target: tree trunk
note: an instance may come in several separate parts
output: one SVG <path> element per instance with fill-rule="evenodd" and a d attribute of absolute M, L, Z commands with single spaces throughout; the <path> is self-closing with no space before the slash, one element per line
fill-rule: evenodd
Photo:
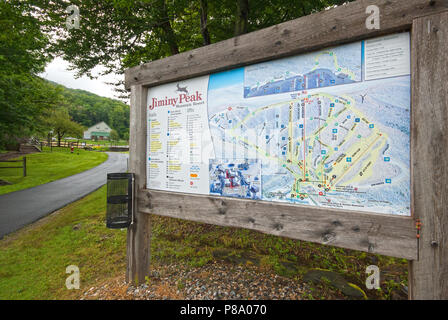
<path fill-rule="evenodd" d="M 178 54 L 179 53 L 179 49 L 177 43 L 174 32 L 171 26 L 170 21 L 163 22 L 162 27 L 162 28 L 166 37 L 166 41 L 170 48 L 170 51 L 172 55 Z"/>
<path fill-rule="evenodd" d="M 235 36 L 236 36 L 247 33 L 248 31 L 248 23 L 249 5 L 249 1 L 247 0 L 237 0 L 237 9 L 235 27 Z"/>
<path fill-rule="evenodd" d="M 203 44 L 208 46 L 211 42 L 210 35 L 208 29 L 207 23 L 208 15 L 208 5 L 207 0 L 201 0 L 201 31 L 203 38 Z"/>
<path fill-rule="evenodd" d="M 169 45 L 171 54 L 174 55 L 179 53 L 179 50 L 175 34 L 173 28 L 172 30 L 171 22 L 171 18 L 169 17 L 167 9 L 165 0 L 162 0 L 161 13 L 162 18 L 161 19 L 161 29 L 162 29 L 166 39 L 167 44 Z"/>

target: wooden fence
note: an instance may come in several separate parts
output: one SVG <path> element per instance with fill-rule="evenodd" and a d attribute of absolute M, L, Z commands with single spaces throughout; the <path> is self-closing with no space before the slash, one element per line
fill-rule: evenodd
<path fill-rule="evenodd" d="M 0 169 L 7 169 L 18 168 L 22 168 L 23 170 L 23 177 L 25 177 L 27 176 L 26 157 L 23 157 L 22 160 L 0 160 L 0 163 L 22 163 L 22 166 L 11 166 L 7 167 L 1 166 Z"/>
<path fill-rule="evenodd" d="M 128 150 L 129 147 L 124 145 L 120 145 L 111 141 L 110 143 L 98 144 L 99 143 L 83 142 L 78 140 L 76 141 L 72 141 L 62 140 L 59 145 L 57 141 L 53 141 L 49 144 L 48 141 L 42 141 L 40 142 L 41 148 L 44 146 L 52 148 L 56 147 L 65 148 L 72 148 L 70 147 L 79 148 L 100 148 L 105 147 L 123 149 Z"/>
<path fill-rule="evenodd" d="M 74 147 L 79 148 L 80 144 L 80 142 L 78 141 L 69 141 L 63 140 L 65 141 L 61 141 L 60 144 L 56 141 L 51 141 L 53 142 L 48 143 L 48 141 L 41 141 L 40 144 L 42 148 L 44 146 L 52 148 L 54 147 L 69 148 Z M 82 148 L 82 145 L 81 146 Z"/>

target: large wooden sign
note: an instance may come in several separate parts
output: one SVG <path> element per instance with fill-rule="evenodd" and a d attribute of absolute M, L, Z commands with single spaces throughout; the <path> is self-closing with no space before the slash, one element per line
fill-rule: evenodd
<path fill-rule="evenodd" d="M 408 1 L 359 1 L 127 70 L 126 85 L 131 91 L 131 125 L 130 166 L 136 177 L 138 191 L 134 224 L 128 232 L 128 280 L 142 282 L 149 269 L 150 213 L 226 226 L 243 227 L 281 236 L 410 259 L 410 298 L 448 298 L 447 242 L 448 214 L 443 200 L 448 176 L 444 154 L 448 149 L 446 109 L 448 100 L 447 51 L 448 27 L 442 23 L 448 19 L 448 1 Z M 367 29 L 366 24 L 366 8 L 373 3 L 380 9 L 380 29 Z"/>

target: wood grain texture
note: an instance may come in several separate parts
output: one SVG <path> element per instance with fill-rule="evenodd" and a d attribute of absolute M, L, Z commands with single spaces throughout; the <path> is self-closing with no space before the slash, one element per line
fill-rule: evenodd
<path fill-rule="evenodd" d="M 135 190 L 145 187 L 146 181 L 146 111 L 147 89 L 138 85 L 131 88 L 130 134 L 130 141 L 129 146 L 130 150 L 129 171 L 135 173 Z M 145 282 L 145 276 L 149 276 L 150 264 L 150 245 L 151 229 L 150 216 L 146 214 L 142 214 L 138 209 L 137 196 L 133 207 L 137 209 L 134 212 L 134 223 L 128 228 L 127 241 L 127 264 L 126 281 L 140 284 Z"/>
<path fill-rule="evenodd" d="M 143 212 L 224 226 L 229 226 L 245 228 L 261 231 L 265 233 L 340 247 L 410 259 L 417 259 L 417 244 L 415 227 L 412 218 L 407 217 L 373 214 L 362 212 L 314 208 L 309 206 L 304 206 L 240 199 L 188 194 L 141 189 L 138 193 L 139 210 Z"/>
<path fill-rule="evenodd" d="M 410 299 L 448 299 L 448 203 L 447 199 L 448 189 L 448 79 L 448 12 L 421 18 L 415 20 L 412 29 L 412 126 L 412 140 L 411 150 L 413 185 L 413 207 L 414 217 L 422 221 L 422 228 L 419 243 L 419 260 L 410 262 Z"/>
<path fill-rule="evenodd" d="M 151 62 L 126 70 L 125 75 L 125 85 L 128 90 L 131 85 L 140 84 L 147 86 L 152 86 L 185 79 L 268 60 L 292 55 L 332 46 L 398 31 L 409 30 L 414 18 L 443 11 L 448 9 L 448 0 L 404 0 L 396 1 L 384 0 L 372 1 L 361 0 L 320 12 L 237 37 Z M 368 30 L 364 24 L 369 14 L 365 13 L 367 5 L 376 4 L 380 9 L 380 30 Z"/>

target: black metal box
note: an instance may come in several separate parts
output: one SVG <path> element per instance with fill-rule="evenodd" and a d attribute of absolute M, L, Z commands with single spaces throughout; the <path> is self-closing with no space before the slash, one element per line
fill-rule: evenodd
<path fill-rule="evenodd" d="M 134 182 L 134 173 L 109 173 L 107 176 L 107 203 L 106 222 L 106 226 L 113 229 L 126 228 L 131 224 L 133 216 Z"/>

